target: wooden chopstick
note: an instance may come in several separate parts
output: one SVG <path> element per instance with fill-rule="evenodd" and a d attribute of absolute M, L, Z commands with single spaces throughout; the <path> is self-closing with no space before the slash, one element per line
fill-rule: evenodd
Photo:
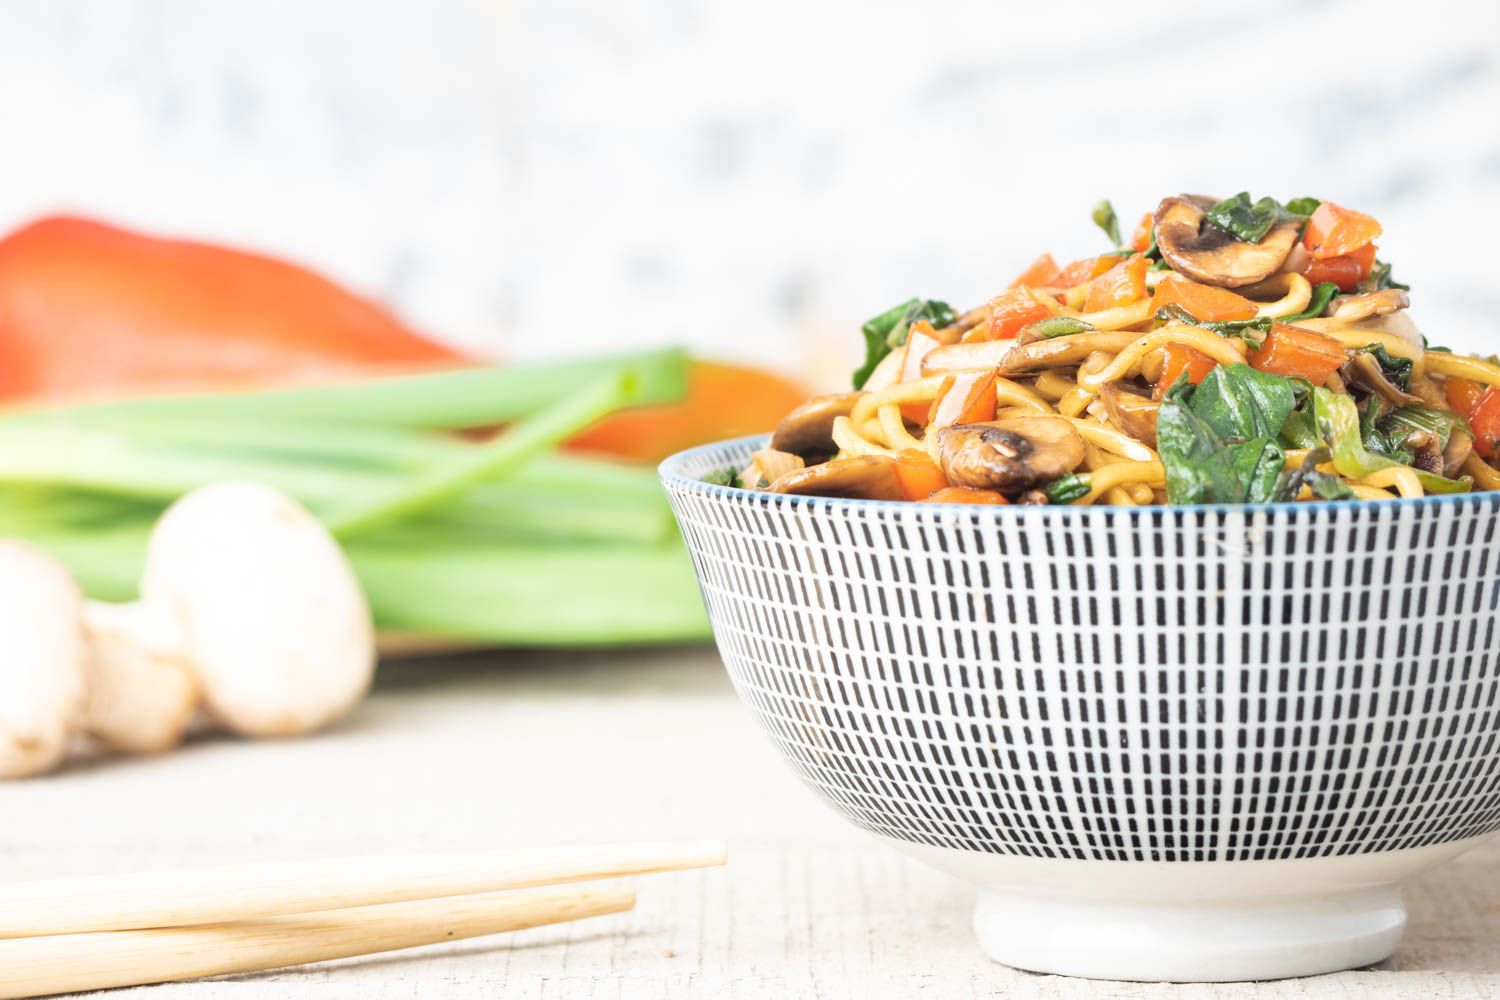
<path fill-rule="evenodd" d="M 360 906 L 719 865 L 726 860 L 725 844 L 712 841 L 470 852 L 239 865 L 215 868 L 37 881 L 0 885 L 0 939 L 214 923 Z"/>
<path fill-rule="evenodd" d="M 629 910 L 634 904 L 634 892 L 626 888 L 577 888 L 466 895 L 194 926 L 39 937 L 0 941 L 0 1000 L 165 982 L 236 973 L 246 973 L 469 938 Z"/>

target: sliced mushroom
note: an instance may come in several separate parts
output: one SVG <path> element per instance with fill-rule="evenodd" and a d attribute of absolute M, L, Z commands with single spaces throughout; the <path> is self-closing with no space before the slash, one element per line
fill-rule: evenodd
<path fill-rule="evenodd" d="M 1003 374 L 1020 374 L 1076 366 L 1083 362 L 1092 354 L 1100 352 L 1112 355 L 1118 353 L 1142 335 L 1123 331 L 1094 331 L 1037 341 L 1014 347 L 1003 359 L 999 366 Z"/>
<path fill-rule="evenodd" d="M 832 438 L 833 421 L 840 416 L 848 417 L 862 392 L 846 393 L 817 396 L 798 406 L 784 417 L 775 430 L 770 441 L 770 449 L 796 455 L 809 462 L 821 461 L 837 453 L 838 449 Z"/>
<path fill-rule="evenodd" d="M 1049 505 L 1050 501 L 1045 492 L 1037 489 L 1032 489 L 1024 492 L 1019 495 L 1014 502 L 1016 505 L 1041 506 Z"/>
<path fill-rule="evenodd" d="M 1054 416 L 1028 416 L 983 423 L 955 425 L 938 431 L 939 460 L 951 485 L 1013 491 L 1045 483 L 1074 470 L 1082 463 L 1085 453 L 1082 437 L 1068 420 Z"/>
<path fill-rule="evenodd" d="M 1436 435 L 1426 432 L 1419 432 L 1408 437 L 1407 444 L 1413 448 L 1412 466 L 1420 470 L 1440 475 L 1444 464 L 1443 450 Z"/>
<path fill-rule="evenodd" d="M 922 374 L 926 375 L 965 371 L 988 370 L 996 368 L 1015 347 L 1015 340 L 995 340 L 955 344 L 934 348 L 922 359 Z"/>
<path fill-rule="evenodd" d="M 894 458 L 884 455 L 867 455 L 838 458 L 785 474 L 771 484 L 770 491 L 787 494 L 887 500 L 901 500 L 906 498 L 896 471 Z"/>
<path fill-rule="evenodd" d="M 1330 316 L 1334 319 L 1344 321 L 1353 321 L 1396 313 L 1410 305 L 1410 301 L 1405 291 L 1395 288 L 1355 295 L 1341 296 L 1335 299 L 1331 306 Z"/>
<path fill-rule="evenodd" d="M 1367 329 L 1390 334 L 1400 337 L 1416 348 L 1424 348 L 1424 336 L 1405 310 L 1382 315 L 1378 314 L 1357 322 L 1355 326 L 1361 329 Z"/>
<path fill-rule="evenodd" d="M 1469 434 L 1455 430 L 1451 435 L 1443 453 L 1443 464 L 1442 475 L 1449 478 L 1455 478 L 1473 450 L 1473 439 Z"/>
<path fill-rule="evenodd" d="M 1112 382 L 1105 385 L 1100 393 L 1109 420 L 1117 429 L 1154 449 L 1157 442 L 1157 418 L 1160 404 L 1144 394 L 1132 390 L 1119 382 Z"/>
<path fill-rule="evenodd" d="M 1259 243 L 1242 242 L 1228 232 L 1203 223 L 1205 212 L 1217 202 L 1213 199 L 1191 194 L 1165 198 L 1154 213 L 1156 239 L 1163 256 L 1175 270 L 1204 283 L 1225 287 L 1237 287 L 1258 282 L 1279 270 L 1298 239 L 1299 225 L 1294 222 L 1280 223 L 1273 227 Z"/>
<path fill-rule="evenodd" d="M 1382 399 L 1398 406 L 1404 405 L 1425 406 L 1425 400 L 1405 391 L 1388 380 L 1377 358 L 1364 350 L 1352 353 L 1338 372 L 1345 384 L 1377 395 Z"/>

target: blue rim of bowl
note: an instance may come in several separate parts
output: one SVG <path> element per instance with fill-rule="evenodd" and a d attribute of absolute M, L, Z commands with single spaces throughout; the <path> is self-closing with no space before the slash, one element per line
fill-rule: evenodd
<path fill-rule="evenodd" d="M 1386 500 L 1284 501 L 1253 504 L 1208 504 L 1185 506 L 1147 505 L 1135 507 L 1052 505 L 1043 506 L 930 504 L 923 501 L 900 501 L 779 494 L 708 483 L 687 474 L 682 470 L 715 452 L 764 447 L 770 439 L 769 433 L 722 440 L 677 452 L 660 463 L 657 472 L 664 486 L 717 498 L 827 509 L 855 509 L 890 512 L 915 509 L 971 513 L 977 516 L 1012 516 L 1025 512 L 1043 512 L 1055 516 L 1097 516 L 1101 512 L 1165 515 L 1170 512 L 1221 512 L 1254 513 L 1283 511 L 1305 513 L 1421 508 L 1449 505 L 1500 506 L 1500 491 L 1483 491 Z"/>

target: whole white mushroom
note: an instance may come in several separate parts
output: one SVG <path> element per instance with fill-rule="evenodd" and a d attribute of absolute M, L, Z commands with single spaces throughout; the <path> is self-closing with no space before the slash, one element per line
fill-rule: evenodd
<path fill-rule="evenodd" d="M 86 646 L 80 621 L 83 598 L 79 587 L 67 569 L 49 555 L 20 541 L 0 541 L 0 635 L 5 635 L 5 652 L 0 655 L 0 778 L 27 777 L 53 768 L 66 754 L 84 707 Z"/>
<path fill-rule="evenodd" d="M 375 663 L 374 631 L 368 606 L 347 559 L 325 527 L 295 500 L 263 484 L 230 482 L 197 489 L 172 505 L 161 517 L 150 538 L 139 600 L 121 613 L 134 617 L 133 627 L 121 629 L 157 657 L 185 665 L 197 681 L 208 713 L 233 731 L 252 736 L 289 736 L 320 728 L 348 711 L 369 690 Z"/>

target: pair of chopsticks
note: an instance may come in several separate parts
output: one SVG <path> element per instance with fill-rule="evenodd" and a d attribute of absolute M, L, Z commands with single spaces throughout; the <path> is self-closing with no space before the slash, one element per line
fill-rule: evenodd
<path fill-rule="evenodd" d="M 724 864 L 727 849 L 719 841 L 339 859 L 0 884 L 0 980 L 0 1000 L 253 972 L 463 939 L 630 910 L 636 901 L 631 888 L 520 889 Z"/>

